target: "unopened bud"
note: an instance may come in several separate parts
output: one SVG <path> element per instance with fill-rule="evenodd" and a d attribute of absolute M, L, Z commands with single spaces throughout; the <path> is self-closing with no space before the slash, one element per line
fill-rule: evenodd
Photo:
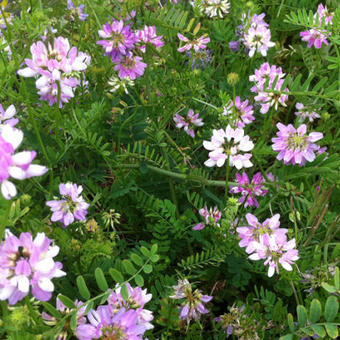
<path fill-rule="evenodd" d="M 227 77 L 227 81 L 229 85 L 233 86 L 237 84 L 239 80 L 239 75 L 237 73 L 231 72 L 233 73 L 229 73 Z"/>

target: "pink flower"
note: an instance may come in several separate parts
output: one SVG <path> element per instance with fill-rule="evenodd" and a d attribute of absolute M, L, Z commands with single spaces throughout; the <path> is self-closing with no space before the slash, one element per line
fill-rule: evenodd
<path fill-rule="evenodd" d="M 15 105 L 10 105 L 6 110 L 6 111 L 4 110 L 2 105 L 0 103 L 0 124 L 7 124 L 13 127 L 17 124 L 19 120 L 12 117 L 16 114 L 16 110 L 14 106 Z"/>
<path fill-rule="evenodd" d="M 178 48 L 178 51 L 181 52 L 188 51 L 192 49 L 196 52 L 200 52 L 199 51 L 204 49 L 208 46 L 205 45 L 210 42 L 210 38 L 205 35 L 201 36 L 201 37 L 191 41 L 192 40 L 190 40 L 181 34 L 179 32 L 177 35 L 180 40 L 184 42 L 186 42 L 186 44 L 180 48 Z"/>
<path fill-rule="evenodd" d="M 260 26 L 255 27 L 257 28 L 250 27 L 246 34 L 244 36 L 244 44 L 249 50 L 249 57 L 253 57 L 255 53 L 255 52 L 259 52 L 263 56 L 267 56 L 267 52 L 269 48 L 275 46 L 274 42 L 270 41 L 271 37 L 271 33 L 269 29 L 262 25 Z"/>
<path fill-rule="evenodd" d="M 248 124 L 249 124 L 256 119 L 253 115 L 254 111 L 253 112 L 253 107 L 252 105 L 248 105 L 248 100 L 241 102 L 240 96 L 236 96 L 235 101 L 235 115 L 234 117 L 233 108 L 234 104 L 232 100 L 224 107 L 224 110 L 222 114 L 225 115 L 231 116 L 232 124 L 237 126 L 239 128 L 243 128 Z"/>
<path fill-rule="evenodd" d="M 73 223 L 75 219 L 82 221 L 85 221 L 89 204 L 85 202 L 81 194 L 82 190 L 83 190 L 82 186 L 78 186 L 75 184 L 69 183 L 63 184 L 62 182 L 59 186 L 59 191 L 63 198 L 61 200 L 57 200 L 47 201 L 46 205 L 50 207 L 53 213 L 51 219 L 52 222 L 60 221 L 64 228 Z"/>
<path fill-rule="evenodd" d="M 122 56 L 127 54 L 131 50 L 135 47 L 136 38 L 129 25 L 124 26 L 124 22 L 122 20 L 118 21 L 113 18 L 112 24 L 107 23 L 103 25 L 103 29 L 98 31 L 99 37 L 106 39 L 97 41 L 97 44 L 101 45 L 105 49 L 105 54 L 111 57 L 112 62 L 119 62 Z"/>
<path fill-rule="evenodd" d="M 315 158 L 315 152 L 319 149 L 318 145 L 313 143 L 323 138 L 323 134 L 319 132 L 313 132 L 308 135 L 306 135 L 307 128 L 305 124 L 300 125 L 298 129 L 296 129 L 290 124 L 286 126 L 279 122 L 276 127 L 280 130 L 277 134 L 277 138 L 273 138 L 272 141 L 274 143 L 272 147 L 274 151 L 280 152 L 279 153 L 276 159 L 280 160 L 284 160 L 284 164 L 299 164 L 300 166 L 304 165 L 307 161 L 312 162 Z"/>
<path fill-rule="evenodd" d="M 27 178 L 44 175 L 48 169 L 42 165 L 31 164 L 36 156 L 36 151 L 24 151 L 14 154 L 15 151 L 22 142 L 24 135 L 22 131 L 12 127 L 9 123 L 4 125 L 0 125 L 0 176 L 1 192 L 5 199 L 10 199 L 16 195 L 17 191 L 15 185 L 8 179 L 11 177 L 15 179 L 22 180 Z"/>
<path fill-rule="evenodd" d="M 211 207 L 208 211 L 208 209 L 206 205 L 205 207 L 199 210 L 200 215 L 205 218 L 205 225 L 204 223 L 200 223 L 193 227 L 192 229 L 195 230 L 201 230 L 207 225 L 213 225 L 218 227 L 220 226 L 218 222 L 221 218 L 221 213 L 215 205 L 213 211 Z"/>
<path fill-rule="evenodd" d="M 258 201 L 256 200 L 255 196 L 265 196 L 268 191 L 264 189 L 263 184 L 264 180 L 260 172 L 256 173 L 253 177 L 251 183 L 247 174 L 244 171 L 243 174 L 236 173 L 236 181 L 238 182 L 238 186 L 230 187 L 230 193 L 241 193 L 241 197 L 238 202 L 242 203 L 245 201 L 244 207 L 253 206 L 259 207 Z"/>
<path fill-rule="evenodd" d="M 66 275 L 67 274 L 61 270 L 63 265 L 59 262 L 54 262 L 54 257 L 59 253 L 59 247 L 55 246 L 51 246 L 51 240 L 46 237 L 44 233 L 38 233 L 33 241 L 31 233 L 21 233 L 19 238 L 7 231 L 5 240 L 0 245 L 0 300 L 8 300 L 9 304 L 15 304 L 29 294 L 31 285 L 33 297 L 41 301 L 46 301 L 50 299 L 54 290 L 52 279 Z"/>
<path fill-rule="evenodd" d="M 319 16 L 319 23 L 320 27 L 322 23 L 322 18 L 325 18 L 325 25 L 332 24 L 332 21 L 334 13 L 330 12 L 329 11 L 327 7 L 328 6 L 323 6 L 323 4 L 319 4 L 318 7 L 317 12 Z M 316 13 L 314 16 L 315 19 L 316 15 Z"/>
<path fill-rule="evenodd" d="M 162 36 L 157 36 L 156 33 L 156 27 L 154 26 L 146 26 L 146 24 L 143 30 L 137 30 L 135 33 L 136 39 L 138 44 L 140 44 L 139 48 L 144 54 L 146 50 L 146 44 L 149 43 L 153 45 L 157 48 L 163 47 L 164 43 L 162 40 Z"/>
<path fill-rule="evenodd" d="M 209 167 L 217 166 L 221 168 L 229 157 L 229 164 L 236 167 L 238 170 L 244 167 L 248 168 L 253 165 L 249 159 L 253 156 L 249 153 L 241 154 L 240 151 L 247 152 L 253 149 L 254 145 L 247 135 L 244 135 L 244 130 L 238 128 L 234 130 L 228 125 L 226 129 L 213 130 L 213 135 L 210 141 L 204 141 L 203 145 L 205 149 L 209 150 L 209 159 L 204 164 Z"/>
<path fill-rule="evenodd" d="M 314 111 L 308 111 L 308 107 L 307 109 L 302 103 L 296 103 L 296 109 L 299 111 L 295 112 L 295 115 L 299 117 L 301 122 L 306 119 L 310 120 L 309 121 L 309 122 L 313 122 L 315 118 L 316 119 L 320 118 L 320 115 L 318 114 Z"/>
<path fill-rule="evenodd" d="M 327 31 L 325 30 L 320 29 L 311 29 L 306 31 L 300 32 L 300 36 L 302 37 L 302 41 L 307 41 L 308 43 L 307 47 L 309 48 L 313 46 L 314 44 L 314 47 L 320 49 L 322 46 L 322 44 L 328 45 L 329 44 L 327 40 Z"/>
<path fill-rule="evenodd" d="M 193 128 L 193 126 L 195 126 L 199 127 L 204 125 L 202 118 L 199 118 L 199 113 L 194 114 L 194 112 L 191 108 L 188 112 L 187 118 L 183 118 L 181 115 L 177 114 L 173 117 L 174 122 L 175 120 L 176 126 L 178 129 L 183 128 L 186 133 L 193 138 L 195 137 L 195 132 Z"/>
<path fill-rule="evenodd" d="M 125 78 L 129 77 L 132 81 L 133 80 L 142 76 L 147 65 L 143 62 L 141 57 L 135 56 L 130 52 L 127 53 L 129 54 L 122 56 L 122 57 L 118 64 L 114 67 L 114 70 L 118 71 L 118 76 L 121 78 Z"/>
<path fill-rule="evenodd" d="M 67 6 L 68 10 L 70 10 L 72 15 L 76 15 L 78 16 L 80 21 L 85 21 L 88 16 L 88 14 L 84 13 L 84 11 L 85 5 L 83 4 L 79 6 L 76 8 L 73 3 L 72 0 L 68 0 L 67 2 Z"/>

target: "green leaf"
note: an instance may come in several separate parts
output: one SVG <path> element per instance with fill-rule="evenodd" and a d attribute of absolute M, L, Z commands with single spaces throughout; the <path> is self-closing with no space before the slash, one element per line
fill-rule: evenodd
<path fill-rule="evenodd" d="M 153 255 L 157 253 L 158 248 L 158 244 L 153 244 L 151 248 L 151 254 L 153 254 Z"/>
<path fill-rule="evenodd" d="M 107 291 L 108 289 L 108 284 L 105 278 L 105 276 L 101 268 L 97 267 L 95 270 L 95 276 L 96 282 L 99 288 L 103 291 Z"/>
<path fill-rule="evenodd" d="M 123 285 L 121 288 L 121 294 L 124 300 L 127 301 L 129 297 L 129 294 L 128 289 L 126 285 Z"/>
<path fill-rule="evenodd" d="M 131 259 L 136 265 L 141 266 L 143 265 L 143 261 L 141 257 L 134 253 L 133 252 L 130 256 Z"/>
<path fill-rule="evenodd" d="M 337 290 L 340 290 L 340 272 L 339 267 L 336 267 L 335 271 L 334 280 L 335 286 Z"/>
<path fill-rule="evenodd" d="M 314 335 L 314 331 L 308 328 L 304 327 L 299 329 L 301 330 L 301 331 L 310 336 L 313 336 Z"/>
<path fill-rule="evenodd" d="M 136 268 L 134 266 L 131 261 L 127 260 L 126 258 L 122 263 L 125 270 L 128 274 L 133 275 L 137 272 Z"/>
<path fill-rule="evenodd" d="M 336 317 L 338 313 L 339 305 L 337 298 L 338 297 L 333 296 L 329 296 L 327 299 L 325 306 L 325 310 L 324 314 L 325 320 L 329 322 L 333 321 Z"/>
<path fill-rule="evenodd" d="M 310 306 L 309 317 L 309 319 L 311 323 L 316 323 L 320 319 L 322 311 L 322 309 L 320 301 L 316 299 L 313 299 Z"/>
<path fill-rule="evenodd" d="M 324 328 L 320 325 L 312 325 L 310 326 L 317 335 L 322 338 L 325 337 L 326 333 Z"/>
<path fill-rule="evenodd" d="M 109 270 L 109 274 L 110 274 L 113 280 L 119 283 L 120 283 L 124 282 L 124 278 L 122 274 L 117 270 L 113 268 L 110 268 Z"/>
<path fill-rule="evenodd" d="M 144 272 L 148 274 L 152 272 L 153 269 L 152 266 L 153 265 L 147 264 L 143 267 Z"/>
<path fill-rule="evenodd" d="M 298 305 L 297 308 L 297 314 L 299 326 L 301 327 L 305 326 L 305 325 L 307 321 L 307 312 L 305 307 L 301 305 Z"/>
<path fill-rule="evenodd" d="M 282 336 L 278 339 L 281 340 L 293 340 L 293 334 L 288 334 L 286 335 Z"/>
<path fill-rule="evenodd" d="M 292 315 L 293 314 L 289 313 L 287 315 L 287 323 L 289 328 L 292 333 L 294 332 L 295 328 L 294 320 Z"/>
<path fill-rule="evenodd" d="M 76 308 L 76 307 L 73 301 L 69 298 L 63 295 L 58 295 L 58 299 L 68 308 L 71 309 Z"/>
<path fill-rule="evenodd" d="M 90 299 L 90 293 L 87 287 L 84 279 L 81 275 L 77 277 L 76 281 L 79 292 L 83 299 L 84 298 L 86 300 Z"/>
<path fill-rule="evenodd" d="M 327 283 L 322 283 L 321 285 L 324 289 L 330 293 L 334 293 L 336 292 L 336 288 L 334 286 L 330 285 Z"/>
<path fill-rule="evenodd" d="M 54 307 L 50 304 L 46 302 L 42 302 L 42 304 L 49 314 L 51 314 L 51 316 L 56 317 L 54 318 L 60 319 L 62 316 L 60 312 Z"/>
<path fill-rule="evenodd" d="M 332 339 L 336 339 L 338 336 L 338 329 L 336 325 L 334 324 L 329 323 L 325 323 L 324 325 L 328 334 Z"/>
<path fill-rule="evenodd" d="M 144 283 L 144 280 L 142 276 L 138 274 L 138 275 L 135 276 L 135 280 L 136 284 L 140 287 L 143 287 Z"/>
<path fill-rule="evenodd" d="M 73 330 L 75 330 L 77 326 L 77 314 L 78 313 L 74 312 L 70 320 L 70 328 Z"/>
<path fill-rule="evenodd" d="M 150 251 L 145 247 L 143 245 L 140 249 L 143 255 L 147 257 L 150 257 L 151 253 L 150 255 Z"/>
<path fill-rule="evenodd" d="M 151 261 L 155 263 L 155 262 L 159 261 L 160 257 L 159 255 L 155 254 L 156 255 L 152 255 L 150 259 Z"/>
<path fill-rule="evenodd" d="M 87 315 L 89 311 L 93 308 L 94 304 L 94 301 L 91 301 L 86 305 L 85 312 L 84 314 Z"/>

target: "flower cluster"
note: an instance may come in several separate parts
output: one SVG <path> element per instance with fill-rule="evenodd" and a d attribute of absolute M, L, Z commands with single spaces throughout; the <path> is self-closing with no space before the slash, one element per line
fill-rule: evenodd
<path fill-rule="evenodd" d="M 256 83 L 250 90 L 258 95 L 254 97 L 255 101 L 258 101 L 261 105 L 260 113 L 264 114 L 268 112 L 270 108 L 274 106 L 275 110 L 277 110 L 279 104 L 283 106 L 287 106 L 285 102 L 289 99 L 287 94 L 280 93 L 284 80 L 285 75 L 282 71 L 281 67 L 277 67 L 274 65 L 270 66 L 268 62 L 261 64 L 260 68 L 255 70 L 255 74 L 249 77 L 249 81 Z M 288 88 L 284 88 L 284 92 L 289 92 Z M 272 90 L 275 80 L 276 84 Z M 267 84 L 267 87 L 264 86 Z"/>
<path fill-rule="evenodd" d="M 54 262 L 54 257 L 59 253 L 59 247 L 51 244 L 51 240 L 46 237 L 44 233 L 38 233 L 33 241 L 31 233 L 22 233 L 17 237 L 8 231 L 6 231 L 6 236 L 4 241 L 0 245 L 0 300 L 8 300 L 9 304 L 15 304 L 26 296 L 32 287 L 32 293 L 37 300 L 46 301 L 50 299 L 54 290 L 52 279 L 64 276 L 66 273 L 62 271 L 62 264 L 59 262 Z"/>
<path fill-rule="evenodd" d="M 191 285 L 187 279 L 179 280 L 177 286 L 173 286 L 174 291 L 174 295 L 170 296 L 170 298 L 178 300 L 184 299 L 181 305 L 180 310 L 180 318 L 187 321 L 188 323 L 192 320 L 199 321 L 200 316 L 209 312 L 206 308 L 205 304 L 212 300 L 213 297 L 208 295 L 203 295 L 200 290 L 196 289 L 194 292 Z"/>
<path fill-rule="evenodd" d="M 248 124 L 249 124 L 256 119 L 253 115 L 254 111 L 253 112 L 253 107 L 250 103 L 248 106 L 248 100 L 246 100 L 242 102 L 239 96 L 235 96 L 235 109 L 234 107 L 234 103 L 231 99 L 230 102 L 225 106 L 224 106 L 222 115 L 226 116 L 231 117 L 231 123 L 233 126 L 237 126 L 239 128 L 243 128 Z"/>
<path fill-rule="evenodd" d="M 330 13 L 327 7 L 320 4 L 318 6 L 317 12 L 314 16 L 314 25 L 317 26 L 306 31 L 300 32 L 300 36 L 302 37 L 302 41 L 308 42 L 307 48 L 309 48 L 313 46 L 318 49 L 322 48 L 322 44 L 328 45 L 329 44 L 327 40 L 330 34 L 327 31 L 327 29 L 322 28 L 322 22 L 326 26 L 332 23 L 333 13 Z M 318 22 L 316 21 L 318 16 Z"/>
<path fill-rule="evenodd" d="M 222 18 L 226 16 L 229 12 L 230 4 L 228 0 L 194 0 L 190 2 L 191 4 L 194 8 L 198 8 L 199 11 L 204 14 L 211 18 L 217 17 Z"/>
<path fill-rule="evenodd" d="M 178 47 L 178 51 L 181 52 L 193 50 L 196 52 L 200 52 L 200 50 L 202 50 L 206 49 L 206 44 L 210 42 L 210 38 L 208 36 L 204 35 L 196 39 L 192 40 L 190 40 L 186 37 L 179 33 L 177 35 L 179 39 L 185 43 L 186 44 L 179 48 Z"/>
<path fill-rule="evenodd" d="M 146 330 L 154 328 L 150 322 L 153 318 L 152 312 L 143 308 L 146 303 L 151 300 L 152 294 L 146 294 L 146 289 L 144 290 L 138 287 L 133 289 L 128 283 L 127 285 L 129 296 L 127 300 L 122 299 L 120 287 L 110 294 L 107 305 L 100 306 L 95 310 L 91 310 L 87 316 L 88 323 L 79 324 L 76 330 L 77 338 L 81 340 L 87 340 L 107 338 L 108 339 L 121 339 L 142 340 Z"/>
<path fill-rule="evenodd" d="M 218 222 L 221 218 L 221 213 L 215 205 L 214 209 L 210 208 L 209 211 L 206 205 L 205 207 L 199 210 L 199 214 L 205 219 L 205 223 L 200 223 L 193 227 L 192 229 L 195 230 L 201 230 L 207 225 L 209 225 L 220 226 Z"/>
<path fill-rule="evenodd" d="M 173 118 L 174 122 L 176 123 L 176 127 L 180 129 L 183 128 L 186 133 L 193 138 L 195 137 L 195 132 L 193 128 L 194 126 L 199 127 L 204 125 L 202 118 L 199 118 L 199 113 L 195 114 L 193 110 L 191 108 L 188 112 L 187 117 L 185 118 L 178 114 L 176 114 Z"/>
<path fill-rule="evenodd" d="M 213 135 L 210 141 L 204 141 L 203 145 L 205 149 L 209 150 L 209 159 L 204 164 L 209 167 L 217 166 L 222 167 L 227 159 L 229 161 L 229 165 L 234 166 L 238 169 L 252 167 L 253 165 L 250 160 L 252 156 L 250 153 L 241 154 L 240 151 L 247 152 L 253 149 L 254 145 L 248 135 L 244 135 L 244 130 L 239 128 L 233 129 L 228 125 L 226 129 L 213 130 Z"/>
<path fill-rule="evenodd" d="M 84 72 L 89 64 L 91 58 L 86 54 L 78 51 L 76 47 L 70 48 L 70 44 L 67 38 L 57 37 L 54 41 L 53 45 L 48 44 L 47 48 L 41 40 L 33 44 L 30 49 L 32 55 L 32 59 L 25 59 L 26 68 L 19 70 L 18 74 L 25 77 L 37 77 L 36 85 L 40 99 L 48 101 L 50 106 L 54 105 L 59 99 L 59 106 L 60 108 L 74 96 L 75 90 L 81 84 L 84 77 Z"/>
<path fill-rule="evenodd" d="M 151 44 L 158 48 L 162 47 L 164 43 L 161 36 L 156 36 L 156 28 L 153 26 L 145 26 L 143 30 L 139 30 L 133 31 L 130 24 L 125 24 L 123 20 L 120 21 L 113 19 L 112 24 L 108 23 L 104 24 L 102 30 L 98 31 L 99 36 L 104 39 L 96 42 L 103 47 L 105 51 L 105 55 L 109 56 L 115 65 L 114 69 L 117 71 L 120 78 L 129 78 L 133 80 L 143 75 L 147 64 L 143 62 L 141 57 L 134 54 L 135 49 L 145 53 L 147 43 Z"/>
<path fill-rule="evenodd" d="M 13 127 L 17 124 L 19 120 L 17 118 L 13 118 L 16 113 L 16 109 L 15 109 L 14 105 L 10 105 L 5 111 L 3 107 L 0 103 L 0 124 L 7 124 Z"/>
<path fill-rule="evenodd" d="M 299 117 L 299 119 L 301 122 L 308 118 L 309 122 L 313 122 L 316 119 L 320 118 L 320 115 L 315 112 L 316 111 L 311 111 L 307 108 L 301 103 L 296 103 L 296 109 L 299 111 L 295 112 L 295 115 Z"/>
<path fill-rule="evenodd" d="M 245 251 L 249 254 L 249 259 L 254 260 L 260 260 L 265 259 L 264 265 L 269 265 L 268 272 L 269 277 L 273 276 L 275 272 L 279 273 L 279 264 L 288 271 L 292 270 L 292 264 L 299 259 L 298 254 L 298 250 L 294 249 L 296 245 L 294 239 L 287 241 L 287 235 L 288 229 L 283 228 L 279 228 L 280 224 L 280 215 L 277 214 L 261 223 L 258 220 L 254 215 L 249 213 L 245 215 L 249 226 L 239 227 L 236 229 L 241 240 L 238 245 L 241 247 L 246 247 Z"/>
<path fill-rule="evenodd" d="M 293 125 L 289 124 L 290 125 L 286 126 L 281 123 L 277 123 L 277 127 L 279 131 L 276 138 L 272 138 L 273 146 L 272 145 L 273 150 L 279 152 L 277 156 L 277 160 L 283 160 L 285 164 L 298 164 L 302 167 L 307 161 L 311 162 L 315 160 L 315 151 L 319 151 L 320 146 L 313 143 L 323 138 L 323 134 L 319 132 L 312 132 L 306 136 L 307 128 L 305 124 L 300 125 L 296 130 Z"/>
<path fill-rule="evenodd" d="M 59 186 L 59 191 L 63 198 L 61 200 L 57 200 L 47 201 L 46 205 L 50 207 L 53 213 L 51 219 L 52 222 L 60 221 L 64 228 L 73 223 L 75 219 L 82 221 L 85 221 L 89 204 L 85 202 L 81 194 L 82 190 L 83 190 L 82 186 L 78 186 L 75 184 L 69 183 L 63 184 L 62 182 Z"/>
<path fill-rule="evenodd" d="M 17 148 L 19 147 L 23 140 L 24 135 L 22 131 L 12 126 L 16 124 L 16 120 L 12 118 L 15 113 L 15 109 L 14 106 L 10 106 L 4 114 L 1 106 L 2 119 L 7 119 L 3 125 L 0 125 L 0 176 L 1 192 L 5 199 L 10 199 L 15 196 L 16 196 L 17 192 L 15 185 L 8 179 L 11 177 L 20 180 L 26 179 L 31 177 L 40 176 L 46 173 L 48 169 L 44 166 L 35 164 L 31 164 L 36 156 L 36 151 L 25 151 L 14 153 Z"/>
<path fill-rule="evenodd" d="M 275 43 L 271 41 L 271 32 L 267 23 L 263 19 L 266 15 L 263 13 L 259 15 L 255 14 L 250 18 L 243 15 L 243 27 L 247 27 L 247 30 L 245 30 L 242 39 L 243 43 L 247 50 L 249 57 L 253 57 L 256 52 L 261 53 L 262 56 L 267 56 L 267 52 L 269 48 L 275 46 Z"/>
<path fill-rule="evenodd" d="M 73 0 L 68 0 L 67 3 L 67 7 L 69 11 L 70 9 L 71 15 L 72 17 L 77 16 L 78 16 L 80 21 L 85 21 L 88 16 L 88 14 L 84 13 L 85 5 L 83 4 L 79 5 L 81 6 L 75 7 L 75 6 L 72 1 Z"/>
<path fill-rule="evenodd" d="M 258 201 L 255 196 L 265 196 L 268 191 L 264 188 L 263 183 L 264 185 L 264 180 L 260 172 L 255 174 L 250 182 L 248 175 L 244 171 L 243 174 L 236 173 L 236 180 L 238 185 L 233 187 L 232 185 L 230 188 L 230 193 L 241 193 L 241 197 L 239 200 L 239 204 L 244 202 L 244 207 L 253 206 L 259 207 Z"/>

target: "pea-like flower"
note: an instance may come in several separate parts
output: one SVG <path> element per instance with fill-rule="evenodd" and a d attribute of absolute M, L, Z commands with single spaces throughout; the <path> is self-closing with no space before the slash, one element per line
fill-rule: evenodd
<path fill-rule="evenodd" d="M 185 45 L 179 48 L 178 49 L 179 52 L 189 51 L 193 49 L 195 52 L 199 52 L 201 50 L 206 49 L 207 46 L 206 46 L 210 41 L 210 39 L 206 34 L 196 39 L 192 40 L 190 40 L 186 37 L 179 33 L 177 35 L 180 40 L 186 43 L 185 44 Z"/>
<path fill-rule="evenodd" d="M 194 139 L 195 135 L 194 126 L 199 127 L 204 125 L 202 118 L 199 118 L 199 113 L 195 114 L 193 110 L 191 108 L 188 112 L 187 117 L 185 118 L 178 114 L 176 114 L 173 118 L 174 122 L 176 123 L 176 127 L 180 129 L 181 128 L 183 128 L 186 133 Z"/>

